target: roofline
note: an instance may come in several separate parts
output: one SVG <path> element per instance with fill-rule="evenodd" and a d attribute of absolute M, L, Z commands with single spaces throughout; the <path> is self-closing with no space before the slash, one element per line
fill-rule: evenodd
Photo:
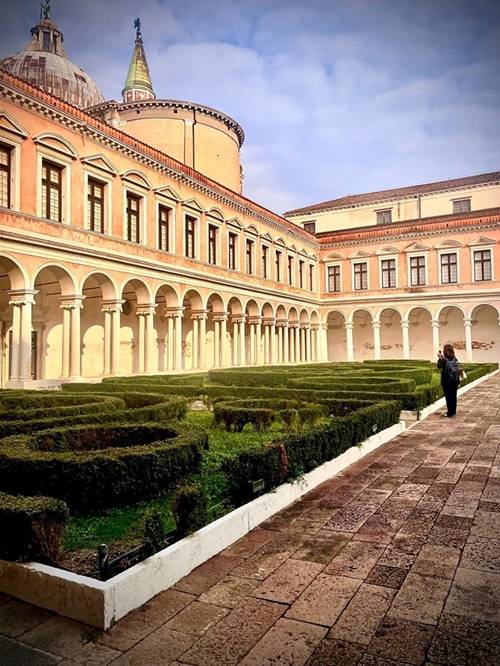
<path fill-rule="evenodd" d="M 443 215 L 383 224 L 360 227 L 356 227 L 334 231 L 322 232 L 315 234 L 321 246 L 331 243 L 338 243 L 351 240 L 354 241 L 368 237 L 377 238 L 420 229 L 424 231 L 433 225 L 443 225 L 447 226 L 447 223 L 471 220 L 478 220 L 482 223 L 486 217 L 498 218 L 495 220 L 491 220 L 500 222 L 500 207 L 495 207 L 468 212 L 470 213 L 454 213 Z"/>
<path fill-rule="evenodd" d="M 291 210 L 284 213 L 285 217 L 299 216 L 303 215 L 320 213 L 332 210 L 338 210 L 354 208 L 404 199 L 415 199 L 423 195 L 462 189 L 469 187 L 490 185 L 494 184 L 500 180 L 500 170 L 476 174 L 449 179 L 445 181 L 433 181 L 420 184 L 416 184 L 372 192 L 367 192 L 350 195 L 345 195 L 339 198 Z M 393 192 L 395 195 L 378 198 L 380 199 L 375 198 L 369 201 L 362 201 L 337 205 L 335 203 L 347 197 L 359 197 L 369 195 L 383 194 L 385 192 Z M 425 188 L 440 183 L 444 184 L 442 188 L 433 190 L 425 190 L 399 195 L 396 193 L 413 188 Z M 491 176 L 491 180 L 478 183 L 472 181 L 468 186 L 467 184 L 457 185 L 456 182 L 480 177 L 482 176 Z"/>
<path fill-rule="evenodd" d="M 171 108 L 181 108 L 203 113 L 216 117 L 237 133 L 240 147 L 244 143 L 245 137 L 244 131 L 240 124 L 232 117 L 212 107 L 194 102 L 182 100 L 168 99 L 160 99 L 156 98 L 147 100 L 139 100 L 131 102 L 119 102 L 115 100 L 108 100 L 88 108 L 87 106 L 86 111 L 92 114 L 97 111 L 112 109 L 121 109 L 126 110 L 130 108 L 157 106 Z"/>
<path fill-rule="evenodd" d="M 11 96 L 14 101 L 20 92 L 55 110 L 72 118 L 74 127 L 82 129 L 88 129 L 91 135 L 92 131 L 102 133 L 108 140 L 120 142 L 150 161 L 156 162 L 173 171 L 177 178 L 184 177 L 189 184 L 196 183 L 199 190 L 209 190 L 214 196 L 226 198 L 228 204 L 262 217 L 264 222 L 279 224 L 283 231 L 293 233 L 317 247 L 317 242 L 314 235 L 306 231 L 300 226 L 292 222 L 248 198 L 186 165 L 167 154 L 90 115 L 87 111 L 61 99 L 5 71 L 0 68 L 0 83 L 7 89 L 11 88 L 15 93 Z"/>

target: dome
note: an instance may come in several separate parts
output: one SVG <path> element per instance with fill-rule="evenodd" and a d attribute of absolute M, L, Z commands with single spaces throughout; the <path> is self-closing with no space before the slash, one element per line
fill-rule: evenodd
<path fill-rule="evenodd" d="M 32 40 L 23 51 L 7 57 L 0 60 L 0 68 L 15 76 L 28 82 L 76 106 L 83 108 L 104 102 L 104 98 L 95 83 L 86 72 L 68 59 L 62 45 L 64 38 L 57 26 L 50 18 L 44 18 L 32 30 Z"/>

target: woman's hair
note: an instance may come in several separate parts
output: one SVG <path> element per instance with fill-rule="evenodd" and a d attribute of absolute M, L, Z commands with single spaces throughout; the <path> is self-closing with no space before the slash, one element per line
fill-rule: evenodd
<path fill-rule="evenodd" d="M 445 358 L 449 360 L 453 360 L 455 358 L 455 354 L 453 346 L 450 344 L 445 344 L 443 348 L 443 354 Z"/>

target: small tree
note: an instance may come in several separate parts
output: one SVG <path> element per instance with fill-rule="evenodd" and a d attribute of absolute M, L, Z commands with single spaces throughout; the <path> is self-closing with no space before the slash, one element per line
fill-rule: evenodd
<path fill-rule="evenodd" d="M 145 514 L 143 545 L 143 553 L 145 557 L 149 557 L 165 547 L 165 527 L 163 517 L 160 511 L 152 509 Z"/>

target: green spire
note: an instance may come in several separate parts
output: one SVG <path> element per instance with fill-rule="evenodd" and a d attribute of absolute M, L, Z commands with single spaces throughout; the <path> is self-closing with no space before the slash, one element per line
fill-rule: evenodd
<path fill-rule="evenodd" d="M 127 102 L 155 98 L 144 48 L 140 26 L 140 20 L 138 17 L 134 22 L 134 26 L 136 30 L 136 36 L 134 48 L 124 89 L 122 91 L 123 102 Z"/>

